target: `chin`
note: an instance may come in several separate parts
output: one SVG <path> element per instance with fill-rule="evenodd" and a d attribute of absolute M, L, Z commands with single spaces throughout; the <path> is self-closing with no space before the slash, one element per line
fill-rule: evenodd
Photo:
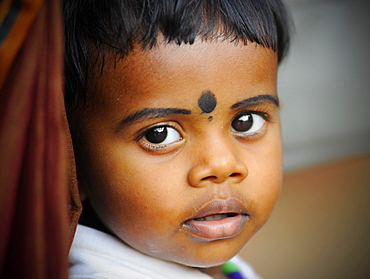
<path fill-rule="evenodd" d="M 234 255 L 228 258 L 216 259 L 203 259 L 205 260 L 189 263 L 184 263 L 183 265 L 196 268 L 209 268 L 218 266 L 222 265 L 226 262 L 230 260 Z"/>
<path fill-rule="evenodd" d="M 199 254 L 193 255 L 188 255 L 185 259 L 184 257 L 173 260 L 173 261 L 186 266 L 198 268 L 208 268 L 218 266 L 223 264 L 228 261 L 236 255 L 237 255 L 240 249 L 236 250 L 232 249 L 232 245 L 229 245 L 229 247 L 226 247 L 217 251 L 209 250 L 211 249 L 206 249 Z"/>

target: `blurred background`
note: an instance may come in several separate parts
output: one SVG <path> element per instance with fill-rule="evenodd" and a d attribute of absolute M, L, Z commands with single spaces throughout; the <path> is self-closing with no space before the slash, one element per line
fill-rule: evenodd
<path fill-rule="evenodd" d="M 313 278 L 326 279 L 336 278 L 365 279 L 370 278 L 370 82 L 370 0 L 285 0 L 291 11 L 295 29 L 290 53 L 280 67 L 279 78 L 279 94 L 283 103 L 282 110 L 284 161 L 285 177 L 282 193 L 271 219 L 246 246 L 241 253 L 265 279 L 298 279 Z"/>

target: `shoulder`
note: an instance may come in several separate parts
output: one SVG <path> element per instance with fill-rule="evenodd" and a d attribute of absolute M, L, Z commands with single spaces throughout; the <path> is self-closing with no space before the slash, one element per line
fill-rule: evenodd
<path fill-rule="evenodd" d="M 82 225 L 78 225 L 74 240 L 69 255 L 70 268 L 69 271 L 69 279 L 82 279 L 86 278 L 93 279 L 101 278 L 118 279 L 133 279 L 171 279 L 175 277 L 179 279 L 210 279 L 208 276 L 196 270 L 180 265 L 160 260 L 141 253 L 133 249 L 114 236 L 105 233 Z"/>

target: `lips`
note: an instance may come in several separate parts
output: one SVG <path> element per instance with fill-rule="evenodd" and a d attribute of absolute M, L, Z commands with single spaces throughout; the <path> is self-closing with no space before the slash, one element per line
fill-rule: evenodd
<path fill-rule="evenodd" d="M 196 214 L 184 222 L 185 228 L 195 237 L 210 241 L 215 240 L 231 238 L 239 234 L 247 220 L 248 220 L 249 214 L 242 203 L 235 199 L 222 200 L 218 199 L 208 203 Z"/>

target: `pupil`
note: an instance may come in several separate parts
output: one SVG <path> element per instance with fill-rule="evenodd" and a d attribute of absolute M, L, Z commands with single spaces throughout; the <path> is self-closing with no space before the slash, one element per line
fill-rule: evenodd
<path fill-rule="evenodd" d="M 165 127 L 155 127 L 151 129 L 146 133 L 145 137 L 149 142 L 154 143 L 160 143 L 164 141 L 166 139 L 167 135 L 167 128 Z"/>
<path fill-rule="evenodd" d="M 252 127 L 253 123 L 253 119 L 252 115 L 248 114 L 247 114 L 235 119 L 232 122 L 232 128 L 238 132 L 243 132 L 247 131 Z"/>

